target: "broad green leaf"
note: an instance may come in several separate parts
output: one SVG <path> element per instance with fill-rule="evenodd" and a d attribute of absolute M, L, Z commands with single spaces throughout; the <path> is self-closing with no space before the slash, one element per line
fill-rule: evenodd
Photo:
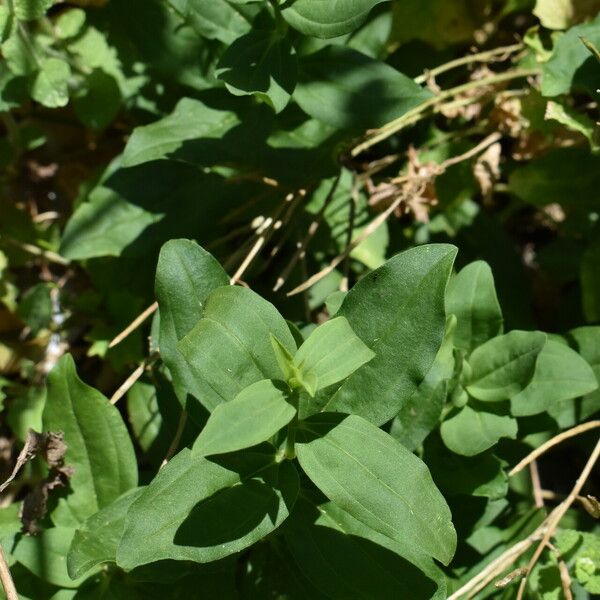
<path fill-rule="evenodd" d="M 263 380 L 249 386 L 243 390 L 231 401 L 218 405 L 213 411 L 193 447 L 193 456 L 207 456 L 235 451 L 251 447 L 268 440 L 289 423 L 296 414 L 289 387 L 281 381 Z"/>
<path fill-rule="evenodd" d="M 590 327 L 581 327 L 570 331 L 569 334 L 575 341 L 578 353 L 583 357 L 592 368 L 596 377 L 597 382 L 600 386 L 600 327 Z M 581 405 L 581 420 L 586 419 L 600 410 L 600 388 L 584 396 Z"/>
<path fill-rule="evenodd" d="M 509 177 L 509 184 L 512 192 L 526 202 L 535 206 L 545 206 L 556 202 L 565 207 L 588 207 L 592 208 L 597 206 L 598 190 L 600 186 L 600 157 L 591 154 L 587 148 L 575 148 L 561 148 L 550 151 L 520 167 L 516 168 Z"/>
<path fill-rule="evenodd" d="M 163 468 L 128 512 L 123 536 L 117 552 L 117 564 L 128 571 L 137 566 L 165 559 L 211 562 L 245 549 L 275 530 L 289 516 L 298 492 L 298 477 L 293 465 L 288 461 L 276 465 L 274 448 L 265 444 L 243 452 L 207 459 L 193 456 L 189 450 L 183 450 Z"/>
<path fill-rule="evenodd" d="M 455 363 L 453 351 L 454 347 L 453 339 L 456 328 L 456 319 L 455 315 L 450 315 L 447 320 L 445 336 L 434 362 L 420 386 L 392 421 L 390 433 L 395 439 L 410 450 L 416 450 L 439 423 L 442 412 L 447 395 L 449 380 L 453 377 Z"/>
<path fill-rule="evenodd" d="M 537 414 L 548 409 L 552 404 L 585 395 L 597 389 L 598 383 L 592 367 L 576 352 L 564 344 L 549 339 L 539 354 L 532 379 L 527 387 L 511 399 L 511 413 L 516 416 L 525 416 Z"/>
<path fill-rule="evenodd" d="M 69 65 L 66 61 L 56 58 L 47 58 L 39 66 L 39 71 L 35 77 L 31 86 L 31 97 L 46 107 L 53 108 L 62 107 L 67 105 L 69 100 L 68 83 L 71 76 L 71 70 Z"/>
<path fill-rule="evenodd" d="M 512 331 L 504 335 L 493 338 L 475 350 L 468 359 L 472 372 L 467 388 L 468 392 L 477 399 L 485 401 L 499 401 L 509 399 L 520 392 L 529 384 L 534 372 L 538 356 L 546 342 L 546 335 L 540 332 Z"/>
<path fill-rule="evenodd" d="M 84 578 L 74 580 L 70 578 L 67 569 L 67 555 L 75 530 L 67 527 L 54 527 L 43 531 L 34 536 L 23 535 L 18 542 L 13 554 L 18 562 L 22 564 L 34 574 L 51 584 L 66 588 L 76 588 L 83 582 Z"/>
<path fill-rule="evenodd" d="M 475 261 L 465 267 L 449 281 L 446 297 L 446 309 L 449 314 L 454 314 L 458 320 L 454 334 L 454 343 L 456 347 L 469 352 L 490 339 L 502 333 L 503 319 L 501 310 L 494 286 L 493 276 L 489 265 L 483 261 Z"/>
<path fill-rule="evenodd" d="M 387 43 L 393 48 L 415 39 L 422 40 L 437 48 L 472 40 L 474 32 L 478 25 L 475 16 L 477 12 L 468 0 L 404 0 L 392 3 L 393 22 L 392 31 Z"/>
<path fill-rule="evenodd" d="M 100 392 L 82 382 L 77 375 L 73 358 L 67 354 L 62 357 L 49 375 L 47 397 L 43 415 L 43 430 L 54 431 L 63 431 L 66 445 L 65 463 L 74 468 L 70 483 L 71 492 L 59 501 L 58 510 L 53 516 L 55 523 L 58 517 L 67 519 L 67 514 L 72 515 L 73 523 L 81 522 L 113 501 L 126 491 L 137 485 L 137 464 L 134 450 L 127 429 L 119 412 Z"/>
<path fill-rule="evenodd" d="M 317 389 L 324 388 L 343 380 L 373 358 L 375 355 L 353 331 L 346 317 L 337 317 L 327 321 L 315 329 L 294 355 L 294 363 L 304 378 L 315 378 L 317 385 Z"/>
<path fill-rule="evenodd" d="M 85 84 L 82 90 L 74 96 L 73 101 L 74 110 L 79 119 L 87 126 L 93 129 L 102 129 L 108 126 L 117 115 L 121 107 L 122 96 L 117 80 L 111 75 L 98 68 L 85 77 Z"/>
<path fill-rule="evenodd" d="M 470 496 L 488 498 L 495 500 L 506 497 L 508 489 L 508 478 L 503 467 L 503 462 L 491 453 L 492 451 L 485 452 L 474 457 L 466 457 L 448 451 L 439 435 L 433 434 L 425 441 L 423 459 L 430 469 L 435 482 L 439 487 L 445 496 Z"/>
<path fill-rule="evenodd" d="M 295 51 L 288 36 L 283 38 L 277 29 L 256 29 L 234 41 L 227 49 L 220 60 L 216 72 L 217 77 L 225 82 L 228 89 L 233 95 L 245 95 L 252 94 L 264 100 L 278 113 L 286 107 L 295 88 L 297 79 L 297 61 Z"/>
<path fill-rule="evenodd" d="M 566 29 L 575 23 L 580 22 L 594 16 L 600 7 L 600 5 L 597 0 L 586 0 L 582 2 L 578 0 L 536 0 L 533 14 L 539 18 L 542 25 L 546 28 L 559 30 Z"/>
<path fill-rule="evenodd" d="M 377 598 L 445 598 L 444 588 L 436 592 L 437 585 L 432 579 L 441 583 L 443 576 L 428 557 L 420 557 L 412 564 L 413 556 L 403 557 L 408 545 L 401 544 L 367 527 L 330 502 L 321 502 L 307 495 L 299 497 L 292 516 L 285 525 L 286 542 L 297 565 L 315 586 L 332 598 L 373 598 L 373 590 L 377 590 Z"/>
<path fill-rule="evenodd" d="M 51 7 L 55 0 L 14 0 L 14 10 L 18 19 L 23 20 L 32 20 L 37 19 L 43 16 L 47 10 Z"/>
<path fill-rule="evenodd" d="M 168 0 L 169 3 L 199 35 L 209 39 L 216 39 L 226 44 L 230 44 L 250 30 L 252 21 L 258 11 L 256 6 L 243 6 L 244 3 L 225 0 Z"/>
<path fill-rule="evenodd" d="M 599 147 L 598 144 L 598 126 L 592 119 L 582 112 L 578 112 L 563 104 L 549 100 L 546 106 L 545 119 L 555 121 L 561 124 L 571 131 L 577 132 L 583 135 L 589 142 L 592 151 L 597 151 Z"/>
<path fill-rule="evenodd" d="M 580 277 L 581 281 L 583 306 L 585 316 L 588 322 L 596 322 L 600 320 L 600 270 L 598 267 L 600 263 L 600 237 L 596 237 L 589 245 L 584 254 L 581 260 L 580 269 Z"/>
<path fill-rule="evenodd" d="M 372 8 L 385 0 L 297 0 L 283 9 L 282 15 L 291 26 L 304 34 L 321 38 L 334 38 L 349 33 L 358 28 L 367 17 Z"/>
<path fill-rule="evenodd" d="M 308 115 L 336 128 L 354 130 L 378 127 L 400 116 L 431 97 L 431 92 L 417 85 L 409 78 L 385 63 L 373 59 L 349 48 L 330 45 L 299 60 L 299 81 L 293 97 Z M 373 102 L 373 97 L 377 97 L 377 103 Z"/>
<path fill-rule="evenodd" d="M 473 408 L 467 405 L 462 408 L 457 414 L 444 421 L 441 426 L 441 435 L 445 445 L 455 453 L 465 456 L 473 456 L 481 453 L 495 445 L 500 438 L 515 438 L 518 430 L 517 421 L 509 416 L 496 414 Z"/>
<path fill-rule="evenodd" d="M 380 426 L 395 416 L 416 391 L 431 367 L 443 340 L 445 325 L 444 292 L 456 252 L 456 247 L 441 244 L 417 247 L 395 256 L 378 269 L 361 279 L 349 292 L 336 315 L 345 317 L 356 334 L 375 354 L 374 358 L 352 374 L 323 405 L 323 410 L 357 414 Z"/>
<path fill-rule="evenodd" d="M 188 394 L 193 393 L 196 379 L 188 364 L 178 349 L 177 344 L 194 326 L 202 316 L 204 304 L 208 295 L 217 287 L 229 284 L 229 278 L 217 260 L 200 246 L 191 240 L 172 240 L 163 245 L 159 256 L 156 274 L 155 291 L 160 310 L 159 343 L 161 357 L 171 373 L 174 388 L 178 398 L 185 408 L 188 404 Z M 211 395 L 199 394 L 194 396 L 208 409 L 212 409 L 215 405 L 211 400 Z"/>
<path fill-rule="evenodd" d="M 138 499 L 143 492 L 143 487 L 130 490 L 95 514 L 88 518 L 80 528 L 76 530 L 67 555 L 67 568 L 69 576 L 74 579 L 81 577 L 94 567 L 106 563 L 115 562 L 117 548 L 122 536 L 127 512 L 134 501 Z"/>
<path fill-rule="evenodd" d="M 296 370 L 294 366 L 292 354 L 288 350 L 272 333 L 270 336 L 272 347 L 284 380 L 288 382 L 296 375 Z"/>
<path fill-rule="evenodd" d="M 286 322 L 274 306 L 249 289 L 235 286 L 224 286 L 216 289 L 207 297 L 201 319 L 188 334 L 179 341 L 178 348 L 193 374 L 194 380 L 189 386 L 188 391 L 198 398 L 211 410 L 220 403 L 232 400 L 246 387 L 263 379 L 281 379 L 281 372 L 271 344 L 271 334 L 277 337 L 291 354 L 296 351 L 296 345 Z"/>
<path fill-rule="evenodd" d="M 594 98 L 598 79 L 598 63 L 581 40 L 582 36 L 598 47 L 600 43 L 600 17 L 597 16 L 593 21 L 573 27 L 558 39 L 554 47 L 551 58 L 543 66 L 541 89 L 543 96 L 556 96 L 567 93 L 573 90 L 584 90 Z"/>
<path fill-rule="evenodd" d="M 217 110 L 210 108 L 198 100 L 183 98 L 176 106 L 173 113 L 162 119 L 151 124 L 136 128 L 128 141 L 123 154 L 122 161 L 122 167 L 131 167 L 149 161 L 167 158 L 177 150 L 187 141 L 199 138 L 210 139 L 220 139 L 232 128 L 239 123 L 239 119 L 234 113 L 224 110 Z"/>
<path fill-rule="evenodd" d="M 387 434 L 361 417 L 353 415 L 319 414 L 301 422 L 299 426 L 296 450 L 300 465 L 315 484 L 328 498 L 359 521 L 394 540 L 410 544 L 446 564 L 452 559 L 456 545 L 456 534 L 453 527 L 449 508 L 433 481 L 426 464 Z"/>
<path fill-rule="evenodd" d="M 68 39 L 77 36 L 81 31 L 86 19 L 86 14 L 84 10 L 80 8 L 69 8 L 71 9 L 64 10 L 59 14 L 54 23 L 54 29 L 57 36 L 61 39 Z"/>

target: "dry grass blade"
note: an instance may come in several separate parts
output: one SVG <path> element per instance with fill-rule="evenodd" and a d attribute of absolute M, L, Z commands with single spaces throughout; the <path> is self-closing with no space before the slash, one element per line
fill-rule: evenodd
<path fill-rule="evenodd" d="M 517 600 L 522 600 L 528 580 L 528 576 L 539 559 L 542 553 L 555 531 L 562 518 L 577 498 L 582 488 L 589 476 L 600 455 L 600 438 L 599 438 L 584 468 L 567 498 L 559 505 L 554 510 L 548 518 L 548 526 L 544 536 L 537 547 L 527 566 L 527 573 L 521 582 L 517 596 Z"/>
<path fill-rule="evenodd" d="M 367 238 L 382 225 L 400 204 L 404 200 L 404 196 L 399 196 L 394 201 L 387 209 L 372 221 L 361 232 L 346 248 L 342 253 L 332 260 L 330 264 L 322 270 L 309 278 L 309 279 L 286 294 L 292 296 L 307 290 L 335 269 L 352 251 L 355 248 Z"/>
<path fill-rule="evenodd" d="M 131 323 L 110 342 L 108 347 L 111 348 L 117 345 L 127 337 L 149 317 L 158 309 L 158 302 L 154 302 L 131 322 Z"/>
<path fill-rule="evenodd" d="M 286 266 L 276 282 L 273 291 L 278 291 L 284 285 L 299 259 L 303 258 L 307 247 L 317 231 L 324 217 L 325 211 L 332 201 L 340 179 L 340 174 L 337 175 L 324 201 L 322 206 L 314 220 L 310 224 L 306 235 L 302 241 L 297 245 L 297 249 Z"/>
<path fill-rule="evenodd" d="M 600 427 L 600 420 L 595 420 L 584 423 L 557 435 L 552 438 L 533 451 L 518 463 L 509 473 L 509 477 L 516 474 L 551 448 L 565 440 L 595 428 Z"/>
<path fill-rule="evenodd" d="M 175 453 L 180 442 L 187 420 L 188 412 L 184 409 L 181 413 L 175 435 L 168 449 L 167 453 L 160 466 L 160 470 L 165 466 Z"/>
<path fill-rule="evenodd" d="M 110 398 L 110 403 L 114 405 L 120 399 L 125 395 L 134 384 L 142 375 L 144 371 L 147 364 L 147 358 L 142 364 L 137 367 L 133 372 L 121 385 Z"/>
<path fill-rule="evenodd" d="M 15 585 L 13 581 L 3 548 L 0 544 L 0 581 L 4 590 L 7 600 L 19 600 Z"/>

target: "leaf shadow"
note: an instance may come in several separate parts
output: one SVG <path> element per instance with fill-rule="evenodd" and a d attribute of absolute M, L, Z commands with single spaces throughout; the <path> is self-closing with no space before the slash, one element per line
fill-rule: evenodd
<path fill-rule="evenodd" d="M 260 479 L 250 479 L 230 488 L 223 489 L 197 504 L 179 527 L 174 538 L 174 544 L 195 547 L 209 547 L 230 542 L 242 538 L 254 530 L 267 518 L 275 525 L 280 507 L 280 500 L 272 487 Z M 222 515 L 228 516 L 225 520 Z"/>

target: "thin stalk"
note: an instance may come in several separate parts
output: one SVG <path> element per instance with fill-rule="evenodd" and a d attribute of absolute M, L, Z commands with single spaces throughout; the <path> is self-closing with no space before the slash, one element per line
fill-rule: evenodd
<path fill-rule="evenodd" d="M 356 145 L 351 152 L 351 156 L 356 156 L 399 131 L 409 124 L 418 121 L 424 112 L 435 107 L 446 100 L 456 95 L 478 88 L 496 84 L 515 79 L 539 74 L 539 69 L 517 69 L 497 74 L 478 80 L 468 82 L 441 92 L 408 111 L 398 118 L 375 130 L 373 134 L 364 141 Z"/>

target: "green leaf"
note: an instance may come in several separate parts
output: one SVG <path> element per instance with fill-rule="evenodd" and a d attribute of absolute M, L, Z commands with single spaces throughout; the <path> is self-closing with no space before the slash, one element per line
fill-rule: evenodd
<path fill-rule="evenodd" d="M 230 111 L 212 109 L 199 101 L 184 97 L 176 106 L 173 113 L 156 122 L 135 129 L 128 141 L 123 154 L 122 161 L 122 167 L 131 167 L 149 161 L 167 158 L 178 149 L 187 141 L 199 138 L 210 139 L 220 139 L 232 128 L 239 123 L 238 117 Z"/>
<path fill-rule="evenodd" d="M 296 451 L 301 466 L 319 489 L 332 501 L 359 521 L 394 540 L 410 544 L 446 564 L 452 559 L 456 546 L 456 536 L 447 504 L 433 482 L 427 466 L 422 461 L 387 434 L 362 418 L 354 415 L 320 414 L 299 423 Z"/>
<path fill-rule="evenodd" d="M 268 440 L 291 421 L 296 412 L 288 385 L 281 382 L 270 380 L 263 380 L 249 386 L 243 390 L 231 401 L 218 405 L 213 411 L 193 447 L 193 456 L 206 456 L 225 453 L 251 447 Z"/>
<path fill-rule="evenodd" d="M 325 388 L 345 379 L 363 365 L 371 360 L 375 355 L 353 331 L 347 319 L 343 317 L 337 317 L 327 321 L 315 329 L 298 350 L 293 359 L 296 367 L 301 373 L 303 378 L 315 379 L 317 383 L 317 389 Z"/>
<path fill-rule="evenodd" d="M 264 100 L 278 113 L 286 107 L 296 86 L 297 76 L 297 61 L 295 51 L 288 37 L 283 37 L 278 30 L 256 29 L 234 41 L 227 49 L 221 58 L 215 73 L 219 79 L 223 80 L 231 93 L 237 95 L 245 95 L 252 94 Z"/>
<path fill-rule="evenodd" d="M 453 338 L 456 327 L 456 318 L 453 314 L 447 320 L 445 336 L 434 362 L 420 386 L 410 399 L 402 408 L 392 422 L 390 433 L 395 439 L 410 450 L 416 450 L 439 423 L 448 390 L 448 382 L 453 377 L 455 363 L 453 351 L 454 349 Z"/>
<path fill-rule="evenodd" d="M 375 354 L 374 358 L 351 375 L 324 404 L 323 410 L 357 414 L 380 426 L 396 415 L 416 391 L 431 367 L 443 340 L 445 325 L 444 292 L 456 253 L 454 246 L 440 244 L 413 248 L 396 256 L 362 279 L 350 290 L 337 314 L 346 318 L 354 332 Z"/>
<path fill-rule="evenodd" d="M 388 40 L 388 45 L 394 48 L 411 40 L 417 39 L 422 40 L 437 48 L 442 48 L 451 44 L 460 44 L 471 40 L 478 25 L 476 15 L 480 12 L 466 0 L 404 0 L 400 2 L 393 2 L 392 6 L 393 22 L 392 31 Z M 422 52 L 422 46 L 417 46 L 416 53 Z M 420 57 L 416 57 L 412 60 L 421 61 Z"/>
<path fill-rule="evenodd" d="M 82 521 L 113 501 L 126 491 L 137 485 L 137 466 L 135 454 L 127 429 L 118 410 L 99 392 L 83 383 L 77 376 L 73 359 L 68 353 L 60 359 L 48 376 L 48 391 L 43 416 L 43 429 L 51 431 L 63 431 L 66 445 L 65 463 L 75 469 L 70 481 L 71 493 L 59 501 L 58 510 L 52 517 L 56 520 L 59 516 L 66 519 L 71 515 L 71 523 L 75 524 Z"/>
<path fill-rule="evenodd" d="M 299 82 L 294 93 L 294 98 L 303 110 L 312 117 L 337 128 L 355 130 L 378 127 L 401 116 L 408 111 L 431 97 L 431 92 L 417 85 L 412 80 L 385 63 L 373 59 L 349 48 L 331 45 L 302 58 L 299 63 Z M 377 97 L 377 102 L 373 102 L 373 97 Z"/>
<path fill-rule="evenodd" d="M 546 342 L 546 335 L 540 332 L 513 331 L 494 338 L 476 349 L 469 358 L 469 364 L 472 370 L 472 374 L 467 389 L 470 394 L 479 400 L 488 401 L 499 401 L 509 399 L 520 392 L 529 384 L 534 372 L 537 358 Z"/>
<path fill-rule="evenodd" d="M 121 107 L 122 96 L 117 80 L 111 75 L 98 68 L 86 76 L 84 86 L 73 99 L 74 110 L 79 119 L 87 126 L 93 129 L 102 129 L 108 126 L 118 114 Z"/>
<path fill-rule="evenodd" d="M 567 93 L 573 90 L 585 90 L 590 96 L 595 97 L 599 72 L 597 60 L 589 51 L 581 40 L 582 36 L 598 47 L 600 43 L 600 17 L 597 16 L 593 21 L 573 27 L 558 39 L 554 47 L 551 58 L 543 66 L 541 89 L 543 96 L 556 96 Z"/>
<path fill-rule="evenodd" d="M 570 331 L 569 334 L 575 341 L 578 353 L 583 357 L 592 368 L 599 386 L 600 386 L 600 327 L 580 327 Z M 580 420 L 586 419 L 600 410 L 600 389 L 595 390 L 582 398 Z"/>
<path fill-rule="evenodd" d="M 373 590 L 377 590 L 377 598 L 415 598 L 424 599 L 445 597 L 443 588 L 437 594 L 435 580 L 443 585 L 443 575 L 426 556 L 409 556 L 407 561 L 403 556 L 410 547 L 390 539 L 365 526 L 331 502 L 321 502 L 307 495 L 299 497 L 292 516 L 285 525 L 286 542 L 297 565 L 313 584 L 332 598 L 373 598 Z"/>
<path fill-rule="evenodd" d="M 600 237 L 597 236 L 589 245 L 584 254 L 581 260 L 580 269 L 580 275 L 582 291 L 583 309 L 587 322 L 595 322 L 600 320 L 600 270 L 598 266 L 600 263 Z"/>
<path fill-rule="evenodd" d="M 281 379 L 281 372 L 271 344 L 271 334 L 275 335 L 291 353 L 296 351 L 295 342 L 286 322 L 274 306 L 249 289 L 235 286 L 216 288 L 207 298 L 201 320 L 194 327 L 178 344 L 178 349 L 186 360 L 195 380 L 187 390 L 200 399 L 210 411 L 220 403 L 232 400 L 246 387 L 263 379 Z"/>
<path fill-rule="evenodd" d="M 562 207 L 587 208 L 594 209 L 597 205 L 598 190 L 600 186 L 600 157 L 591 154 L 587 148 L 578 148 L 561 148 L 550 151 L 520 167 L 514 169 L 509 177 L 509 184 L 512 192 L 526 202 L 535 206 L 545 206 L 552 203 L 559 203 Z"/>
<path fill-rule="evenodd" d="M 211 562 L 245 549 L 275 530 L 289 516 L 298 492 L 298 476 L 290 461 L 276 464 L 274 447 L 265 444 L 243 452 L 208 459 L 192 456 L 190 450 L 184 449 L 163 468 L 128 512 L 123 536 L 117 552 L 117 563 L 128 571 L 137 566 L 165 559 Z"/>
<path fill-rule="evenodd" d="M 85 23 L 86 17 L 85 11 L 80 8 L 70 8 L 63 11 L 59 14 L 54 23 L 54 29 L 58 37 L 63 40 L 75 37 L 80 33 Z"/>
<path fill-rule="evenodd" d="M 495 445 L 501 437 L 515 438 L 518 430 L 517 421 L 509 416 L 499 415 L 489 412 L 476 409 L 465 405 L 457 414 L 444 421 L 441 426 L 441 435 L 445 445 L 455 453 L 465 456 L 473 456 L 481 453 Z"/>
<path fill-rule="evenodd" d="M 67 571 L 67 555 L 75 530 L 67 527 L 54 527 L 43 531 L 34 536 L 22 535 L 13 553 L 17 561 L 26 567 L 35 575 L 51 584 L 66 588 L 77 588 L 83 581 L 83 577 L 76 580 L 71 579 Z"/>
<path fill-rule="evenodd" d="M 297 0 L 282 10 L 282 15 L 291 26 L 304 34 L 320 38 L 334 38 L 351 32 L 359 27 L 366 19 L 371 9 L 385 0 Z"/>
<path fill-rule="evenodd" d="M 564 344 L 549 339 L 539 354 L 532 379 L 527 387 L 511 399 L 511 413 L 516 416 L 525 416 L 537 414 L 546 411 L 552 404 L 585 395 L 597 389 L 598 383 L 591 366 L 576 352 Z"/>
<path fill-rule="evenodd" d="M 178 13 L 182 15 L 188 24 L 201 36 L 210 39 L 216 39 L 228 45 L 233 43 L 236 39 L 245 34 L 250 30 L 253 18 L 257 13 L 260 7 L 246 6 L 238 6 L 243 3 L 225 0 L 168 0 L 168 2 Z"/>
<path fill-rule="evenodd" d="M 546 106 L 545 117 L 546 120 L 553 120 L 561 124 L 571 131 L 577 132 L 581 134 L 588 140 L 591 150 L 595 151 L 599 149 L 598 140 L 598 126 L 592 119 L 585 114 L 572 109 L 566 105 L 553 101 L 548 101 Z"/>
<path fill-rule="evenodd" d="M 17 18 L 21 20 L 33 20 L 42 17 L 48 9 L 53 4 L 54 0 L 14 0 L 14 8 Z"/>
<path fill-rule="evenodd" d="M 126 516 L 130 507 L 140 496 L 143 492 L 143 488 L 137 488 L 128 491 L 110 504 L 87 519 L 75 533 L 67 557 L 67 568 L 69 576 L 73 579 L 77 579 L 87 573 L 92 568 L 104 563 L 115 562 L 117 548 L 122 537 Z"/>
<path fill-rule="evenodd" d="M 446 496 L 469 496 L 499 499 L 506 496 L 508 489 L 508 479 L 502 463 L 491 451 L 479 454 L 475 457 L 466 457 L 447 451 L 439 435 L 430 435 L 424 445 L 424 459 L 429 467 L 435 482 Z"/>
<path fill-rule="evenodd" d="M 294 366 L 292 354 L 287 349 L 272 333 L 270 336 L 272 347 L 284 380 L 288 382 L 296 375 L 296 370 Z"/>
<path fill-rule="evenodd" d="M 196 385 L 194 374 L 176 345 L 194 326 L 201 319 L 206 298 L 213 290 L 229 283 L 229 278 L 217 260 L 200 246 L 191 240 L 172 240 L 163 245 L 158 260 L 155 284 L 155 291 L 160 310 L 159 343 L 161 357 L 171 374 L 176 395 L 184 407 L 189 405 L 188 395 Z M 209 411 L 216 405 L 210 400 L 212 396 L 199 393 L 196 397 Z"/>
<path fill-rule="evenodd" d="M 51 296 L 51 292 L 54 287 L 52 284 L 39 283 L 29 289 L 22 297 L 20 301 L 16 312 L 31 330 L 34 336 L 42 329 L 49 327 L 52 319 L 52 313 L 53 309 Z"/>
<path fill-rule="evenodd" d="M 35 77 L 31 86 L 31 94 L 32 98 L 47 107 L 52 108 L 62 107 L 67 105 L 69 100 L 68 83 L 71 76 L 71 72 L 69 64 L 62 59 L 54 58 L 47 58 L 40 64 L 39 71 Z"/>
<path fill-rule="evenodd" d="M 456 275 L 450 279 L 446 296 L 446 309 L 449 314 L 454 314 L 458 320 L 454 336 L 454 343 L 456 347 L 469 352 L 490 339 L 502 333 L 503 325 L 503 317 L 495 289 L 493 276 L 489 265 L 483 261 L 476 261 L 466 266 Z"/>

